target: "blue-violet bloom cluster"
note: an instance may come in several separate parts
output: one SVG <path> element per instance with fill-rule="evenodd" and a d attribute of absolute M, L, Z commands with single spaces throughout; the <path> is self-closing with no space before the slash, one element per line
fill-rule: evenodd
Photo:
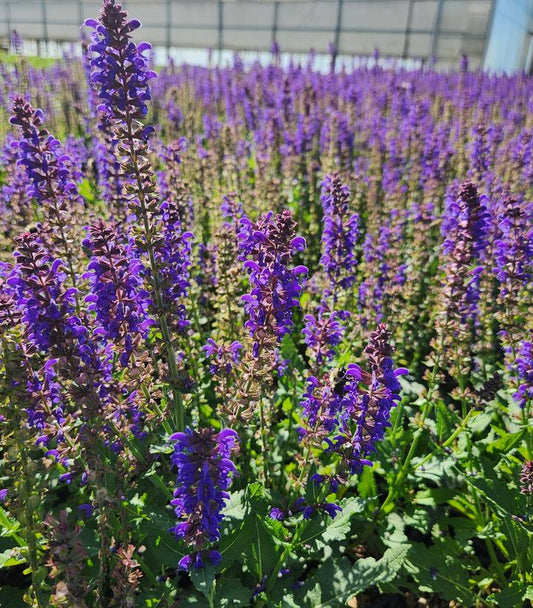
<path fill-rule="evenodd" d="M 227 491 L 237 470 L 230 457 L 238 450 L 238 435 L 233 429 L 224 429 L 217 433 L 211 428 L 204 428 L 197 431 L 187 428 L 185 432 L 172 435 L 171 439 L 174 443 L 174 451 L 171 457 L 172 465 L 177 469 L 177 481 L 172 502 L 176 515 L 180 521 L 171 531 L 188 546 L 192 552 L 180 560 L 179 566 L 185 569 L 202 568 L 206 561 L 216 564 L 222 559 L 220 553 L 211 546 L 220 539 L 220 526 L 223 516 L 221 512 L 228 497 Z"/>
<path fill-rule="evenodd" d="M 292 328 L 292 308 L 299 305 L 299 299 L 302 287 L 298 275 L 307 273 L 307 267 L 300 265 L 291 268 L 290 263 L 295 252 L 305 250 L 305 239 L 295 235 L 295 223 L 289 210 L 285 210 L 280 214 L 274 215 L 270 212 L 254 223 L 245 217 L 240 220 L 239 246 L 241 252 L 240 259 L 245 261 L 244 268 L 248 271 L 250 284 L 252 288 L 251 292 L 242 297 L 245 304 L 245 310 L 249 317 L 246 325 L 254 339 L 254 353 L 257 357 L 261 343 L 273 338 L 278 341 Z"/>

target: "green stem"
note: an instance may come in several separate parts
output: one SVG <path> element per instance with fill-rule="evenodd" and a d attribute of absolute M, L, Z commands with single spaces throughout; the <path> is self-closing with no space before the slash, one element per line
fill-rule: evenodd
<path fill-rule="evenodd" d="M 38 573 L 39 569 L 38 554 L 38 547 L 37 538 L 35 532 L 35 505 L 33 499 L 37 497 L 33 492 L 34 488 L 31 480 L 35 476 L 28 471 L 28 459 L 25 447 L 21 446 L 22 467 L 24 472 L 25 504 L 24 508 L 25 530 L 24 535 L 27 547 L 27 558 L 30 565 L 33 592 L 38 608 L 46 608 L 47 604 L 43 593 L 41 589 L 41 578 Z"/>
<path fill-rule="evenodd" d="M 131 174 L 135 179 L 140 211 L 142 218 L 146 247 L 148 253 L 153 280 L 153 284 L 159 322 L 162 336 L 166 346 L 167 358 L 171 379 L 171 387 L 172 399 L 176 416 L 177 431 L 183 431 L 185 426 L 184 421 L 184 406 L 179 384 L 180 386 L 176 357 L 169 330 L 166 315 L 164 311 L 160 274 L 155 257 L 155 248 L 152 239 L 152 232 L 148 216 L 148 211 L 145 196 L 144 183 L 139 165 L 132 127 L 133 122 L 128 104 L 126 104 L 124 122 L 127 132 L 127 138 L 126 143 L 129 149 L 129 158 L 132 168 Z M 126 49 L 122 49 L 119 54 L 119 64 L 122 68 L 120 73 L 122 88 L 127 97 L 128 91 L 128 75 L 125 66 L 125 55 Z"/>
<path fill-rule="evenodd" d="M 453 442 L 457 437 L 466 427 L 475 410 L 470 410 L 467 415 L 464 419 L 461 424 L 447 440 L 441 445 L 440 445 L 423 459 L 423 460 L 416 465 L 415 469 L 418 469 L 425 465 L 432 458 L 438 453 L 453 443 Z"/>
<path fill-rule="evenodd" d="M 406 478 L 408 474 L 412 458 L 415 454 L 422 435 L 425 421 L 430 411 L 432 405 L 430 400 L 432 396 L 435 385 L 437 374 L 439 367 L 438 357 L 434 364 L 428 387 L 426 400 L 421 415 L 419 423 L 420 427 L 415 433 L 410 448 L 398 475 L 390 487 L 388 494 L 384 502 L 379 509 L 379 513 L 385 512 L 386 513 L 390 510 L 389 507 L 396 500 L 398 489 Z"/>
<path fill-rule="evenodd" d="M 266 432 L 266 423 L 264 417 L 263 396 L 261 395 L 259 399 L 260 419 L 260 428 L 262 448 L 262 455 L 261 459 L 263 475 L 264 479 L 265 487 L 268 487 L 269 475 L 267 454 L 267 450 L 268 442 Z"/>
<path fill-rule="evenodd" d="M 41 504 L 38 500 L 36 505 L 33 499 L 37 497 L 34 485 L 35 473 L 29 470 L 30 460 L 24 438 L 19 436 L 23 431 L 16 430 L 15 435 L 20 456 L 24 481 L 23 485 L 24 491 L 23 501 L 24 505 L 23 514 L 25 527 L 23 535 L 26 546 L 26 557 L 31 569 L 32 589 L 38 608 L 46 608 L 47 604 L 41 588 L 41 579 L 39 575 L 38 546 L 35 528 L 37 506 Z M 7 342 L 2 340 L 4 363 L 4 371 L 6 378 L 6 385 L 11 386 L 12 381 L 9 369 L 9 359 L 10 355 Z M 10 395 L 10 402 L 16 427 L 21 429 L 25 428 L 21 418 L 19 404 L 14 404 Z"/>

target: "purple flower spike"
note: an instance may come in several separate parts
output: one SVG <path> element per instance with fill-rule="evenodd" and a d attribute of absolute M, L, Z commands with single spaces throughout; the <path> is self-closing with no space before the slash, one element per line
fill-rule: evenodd
<path fill-rule="evenodd" d="M 239 341 L 234 341 L 229 345 L 217 345 L 213 339 L 209 338 L 206 345 L 202 347 L 206 355 L 211 360 L 210 373 L 213 375 L 221 374 L 226 376 L 230 375 L 234 366 L 241 360 L 243 345 Z"/>
<path fill-rule="evenodd" d="M 364 466 L 371 465 L 370 455 L 375 451 L 377 442 L 382 441 L 386 429 L 390 424 L 390 412 L 400 399 L 400 386 L 397 377 L 408 372 L 405 368 L 394 369 L 391 357 L 393 350 L 389 343 L 390 333 L 384 325 L 379 325 L 377 329 L 371 333 L 370 341 L 364 351 L 369 371 L 362 370 L 357 364 L 351 364 L 345 369 L 341 368 L 337 374 L 330 372 L 319 378 L 313 376 L 308 379 L 308 388 L 301 403 L 306 427 L 299 431 L 303 442 L 319 447 L 325 442 L 327 446 L 326 453 L 337 454 L 340 458 L 341 475 L 332 479 L 331 488 L 335 491 L 339 484 L 339 479 L 345 478 L 343 471 L 352 474 L 360 472 Z"/>
<path fill-rule="evenodd" d="M 515 401 L 519 404 L 521 408 L 525 408 L 528 402 L 533 400 L 533 342 L 527 341 L 523 341 L 520 345 L 514 365 L 519 384 L 519 388 L 513 395 Z"/>
<path fill-rule="evenodd" d="M 177 482 L 174 498 L 171 502 L 180 521 L 171 531 L 193 551 L 179 562 L 179 566 L 185 569 L 201 568 L 206 561 L 217 563 L 220 559 L 220 554 L 209 547 L 210 544 L 218 541 L 220 537 L 219 527 L 223 517 L 221 512 L 228 497 L 227 490 L 236 471 L 230 456 L 238 450 L 238 434 L 231 429 L 224 429 L 217 434 L 213 428 L 196 431 L 189 428 L 183 433 L 176 433 L 170 438 L 174 443 L 174 452 L 171 457 L 171 462 L 177 470 Z"/>
<path fill-rule="evenodd" d="M 359 233 L 359 217 L 356 213 L 349 215 L 349 205 L 350 191 L 347 186 L 343 185 L 339 175 L 327 175 L 322 183 L 322 191 L 321 200 L 324 212 L 324 225 L 322 237 L 323 253 L 320 262 L 324 268 L 329 279 L 332 293 L 336 298 L 336 287 L 349 288 L 355 281 L 355 270 L 357 266 L 357 259 L 355 253 L 355 248 Z"/>
<path fill-rule="evenodd" d="M 278 341 L 292 328 L 292 308 L 299 306 L 299 299 L 302 288 L 298 276 L 308 271 L 304 265 L 290 268 L 289 264 L 295 251 L 301 251 L 305 246 L 305 240 L 301 237 L 295 237 L 294 233 L 296 225 L 289 210 L 275 216 L 271 213 L 264 215 L 255 225 L 247 218 L 241 218 L 241 230 L 239 234 L 240 259 L 244 261 L 244 268 L 248 271 L 252 292 L 242 297 L 249 319 L 245 324 L 255 339 L 254 352 L 259 352 L 260 343 L 268 339 Z"/>
<path fill-rule="evenodd" d="M 113 118 L 117 113 L 123 118 L 141 119 L 148 113 L 147 102 L 152 98 L 148 82 L 157 75 L 148 68 L 148 59 L 142 54 L 152 47 L 147 43 L 135 44 L 131 39 L 130 33 L 140 27 L 140 22 L 136 19 L 128 21 L 126 12 L 113 0 L 104 0 L 99 21 L 91 19 L 85 22 L 86 26 L 94 28 L 93 41 L 89 49 L 92 54 L 91 63 L 91 81 L 98 90 L 98 96 L 102 102 L 98 109 Z"/>
<path fill-rule="evenodd" d="M 141 261 L 136 258 L 134 250 L 117 231 L 117 226 L 107 225 L 101 220 L 88 228 L 89 235 L 82 244 L 93 253 L 86 273 L 82 276 L 89 280 L 90 294 L 85 298 L 88 304 L 88 310 L 95 312 L 99 326 L 96 331 L 108 341 L 120 346 L 121 354 L 120 361 L 123 366 L 127 366 L 131 355 L 140 340 L 145 339 L 153 322 L 149 317 L 147 312 L 150 301 L 148 292 L 144 289 L 142 276 L 145 270 Z"/>

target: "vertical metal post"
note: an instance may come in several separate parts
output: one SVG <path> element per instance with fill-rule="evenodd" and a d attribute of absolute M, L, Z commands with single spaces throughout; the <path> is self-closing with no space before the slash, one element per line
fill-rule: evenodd
<path fill-rule="evenodd" d="M 8 35 L 8 41 L 9 49 L 11 52 L 11 36 L 12 32 L 11 19 L 11 15 L 10 4 L 9 0 L 6 0 L 5 6 L 6 20 L 7 29 Z"/>
<path fill-rule="evenodd" d="M 491 5 L 484 41 L 481 59 L 480 66 L 483 69 L 485 69 L 485 63 L 487 50 L 490 42 L 490 38 L 492 34 L 496 10 L 496 5 L 499 0 L 493 0 Z"/>
<path fill-rule="evenodd" d="M 439 0 L 436 13 L 431 36 L 430 49 L 430 54 L 428 59 L 431 60 L 435 57 L 437 46 L 438 31 L 440 30 L 440 24 L 443 10 L 444 0 Z"/>
<path fill-rule="evenodd" d="M 83 25 L 84 19 L 84 15 L 83 0 L 78 0 L 78 19 L 81 27 L 82 23 Z"/>
<path fill-rule="evenodd" d="M 49 43 L 48 34 L 48 26 L 47 17 L 46 4 L 45 0 L 41 0 L 42 13 L 43 31 L 44 40 L 46 51 L 47 56 L 48 54 L 48 41 Z"/>
<path fill-rule="evenodd" d="M 272 45 L 276 44 L 277 42 L 277 36 L 279 16 L 279 6 L 280 2 L 276 1 L 275 3 L 274 1 L 274 11 L 272 29 Z"/>
<path fill-rule="evenodd" d="M 331 71 L 334 71 L 337 57 L 339 50 L 343 8 L 343 0 L 338 0 L 337 5 L 337 15 L 335 28 L 334 35 L 334 39 L 333 43 L 334 47 L 332 50 L 331 65 Z"/>
<path fill-rule="evenodd" d="M 223 30 L 224 26 L 223 17 L 223 0 L 218 0 L 218 52 L 219 56 L 218 58 L 219 64 L 221 61 L 221 56 L 223 44 Z"/>
<path fill-rule="evenodd" d="M 166 5 L 166 17 L 167 21 L 166 26 L 166 42 L 167 54 L 170 58 L 171 36 L 171 27 L 172 11 L 171 0 L 167 0 Z"/>
<path fill-rule="evenodd" d="M 413 4 L 413 0 L 409 0 L 407 17 L 405 35 L 404 40 L 404 44 L 402 54 L 402 58 L 405 59 L 408 57 L 408 52 L 410 44 L 410 40 L 412 23 Z"/>

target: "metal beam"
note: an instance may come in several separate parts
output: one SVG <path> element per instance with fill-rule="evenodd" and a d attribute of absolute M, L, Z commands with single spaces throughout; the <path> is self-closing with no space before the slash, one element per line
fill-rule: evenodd
<path fill-rule="evenodd" d="M 223 17 L 223 0 L 218 0 L 218 40 L 219 62 L 220 62 L 223 45 L 223 30 L 224 26 Z"/>
<path fill-rule="evenodd" d="M 12 31 L 11 24 L 11 13 L 10 4 L 9 0 L 7 0 L 5 4 L 6 24 L 7 24 L 8 40 L 9 40 L 8 44 L 10 44 L 11 40 L 11 35 Z"/>
<path fill-rule="evenodd" d="M 273 45 L 277 43 L 278 22 L 279 20 L 279 9 L 280 1 L 275 1 L 273 9 L 274 9 L 272 29 L 272 43 Z"/>
<path fill-rule="evenodd" d="M 489 18 L 487 24 L 487 28 L 485 34 L 485 39 L 484 41 L 480 64 L 483 70 L 484 67 L 489 40 L 492 33 L 496 9 L 496 5 L 498 0 L 492 0 L 491 6 L 489 14 Z"/>
<path fill-rule="evenodd" d="M 410 42 L 413 8 L 413 0 L 409 0 L 407 18 L 406 23 L 404 43 L 402 55 L 402 58 L 405 59 L 408 57 L 408 53 Z"/>
<path fill-rule="evenodd" d="M 172 11 L 171 0 L 166 0 L 166 17 L 167 21 L 166 28 L 166 44 L 167 54 L 170 54 L 171 42 L 171 29 Z"/>
<path fill-rule="evenodd" d="M 334 43 L 334 48 L 332 52 L 331 65 L 331 70 L 334 71 L 335 67 L 336 60 L 339 50 L 341 30 L 342 26 L 343 0 L 338 0 L 337 5 L 337 13 L 333 45 Z"/>
<path fill-rule="evenodd" d="M 444 0 L 439 0 L 436 13 L 431 35 L 430 48 L 430 54 L 428 59 L 431 60 L 435 57 L 436 53 L 437 43 L 437 39 L 439 32 L 442 15 L 442 12 L 444 4 Z"/>

